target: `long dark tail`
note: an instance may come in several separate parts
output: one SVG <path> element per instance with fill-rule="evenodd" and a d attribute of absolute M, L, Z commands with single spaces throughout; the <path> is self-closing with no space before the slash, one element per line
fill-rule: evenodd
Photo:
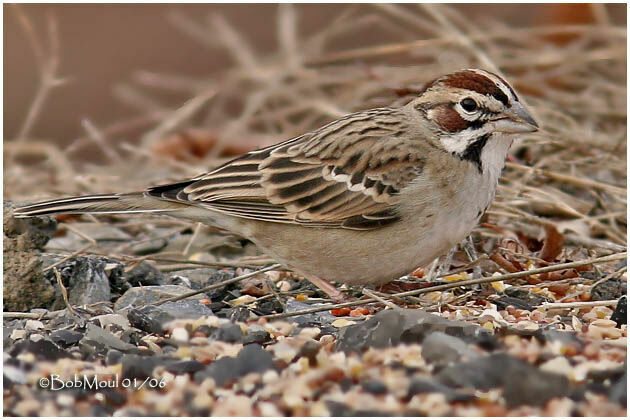
<path fill-rule="evenodd" d="M 37 203 L 18 208 L 13 212 L 14 217 L 20 218 L 63 213 L 69 214 L 94 213 L 104 214 L 111 213 L 165 212 L 175 210 L 175 208 L 167 202 L 154 198 L 148 197 L 143 193 L 130 193 L 126 194 L 105 194 L 71 197 Z"/>

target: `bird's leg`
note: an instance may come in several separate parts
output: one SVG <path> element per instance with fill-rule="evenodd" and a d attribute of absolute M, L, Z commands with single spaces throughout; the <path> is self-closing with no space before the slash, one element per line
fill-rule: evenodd
<path fill-rule="evenodd" d="M 478 257 L 471 234 L 462 242 L 462 248 L 466 253 L 471 263 L 477 262 Z M 481 269 L 477 264 L 473 269 L 473 278 L 478 278 L 482 277 Z"/>
<path fill-rule="evenodd" d="M 328 281 L 312 275 L 306 275 L 302 273 L 298 273 L 301 275 L 325 293 L 336 303 L 340 303 L 344 302 L 348 300 L 347 296 Z"/>
<path fill-rule="evenodd" d="M 457 249 L 457 245 L 451 248 L 444 258 L 444 259 L 437 272 L 436 275 L 442 275 L 450 270 L 451 262 L 452 264 L 453 257 Z"/>

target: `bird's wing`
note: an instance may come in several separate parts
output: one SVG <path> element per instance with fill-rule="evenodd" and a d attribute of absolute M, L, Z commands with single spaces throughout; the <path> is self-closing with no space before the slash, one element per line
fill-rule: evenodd
<path fill-rule="evenodd" d="M 349 115 L 318 130 L 267 148 L 254 151 L 233 160 L 208 173 L 183 183 L 157 187 L 148 190 L 148 194 L 165 199 L 190 202 L 234 216 L 265 221 L 324 227 L 332 227 L 364 230 L 377 228 L 397 220 L 398 193 L 422 171 L 424 160 L 420 148 L 414 147 L 408 138 L 406 125 L 398 109 L 382 108 Z"/>

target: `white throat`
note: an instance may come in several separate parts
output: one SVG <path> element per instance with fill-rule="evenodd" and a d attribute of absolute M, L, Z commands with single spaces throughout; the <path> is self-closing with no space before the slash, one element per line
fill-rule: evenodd
<path fill-rule="evenodd" d="M 491 180 L 497 181 L 505 164 L 506 158 L 511 145 L 514 139 L 513 136 L 495 133 L 488 140 L 481 153 L 481 165 L 483 174 Z"/>

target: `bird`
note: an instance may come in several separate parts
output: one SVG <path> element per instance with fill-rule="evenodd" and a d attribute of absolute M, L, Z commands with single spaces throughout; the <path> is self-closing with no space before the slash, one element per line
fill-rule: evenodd
<path fill-rule="evenodd" d="M 200 222 L 227 230 L 250 240 L 262 251 L 318 287 L 336 301 L 344 301 L 345 295 L 330 282 L 354 285 L 380 286 L 422 267 L 444 254 L 468 236 L 493 201 L 499 178 L 513 140 L 520 135 L 537 131 L 538 125 L 510 85 L 499 75 L 480 69 L 465 69 L 441 76 L 428 83 L 418 95 L 402 106 L 370 109 L 350 114 L 297 137 L 241 155 L 204 174 L 183 181 L 150 187 L 140 192 L 78 196 L 26 205 L 15 210 L 14 217 L 29 217 L 62 213 L 129 213 L 150 212 Z"/>

